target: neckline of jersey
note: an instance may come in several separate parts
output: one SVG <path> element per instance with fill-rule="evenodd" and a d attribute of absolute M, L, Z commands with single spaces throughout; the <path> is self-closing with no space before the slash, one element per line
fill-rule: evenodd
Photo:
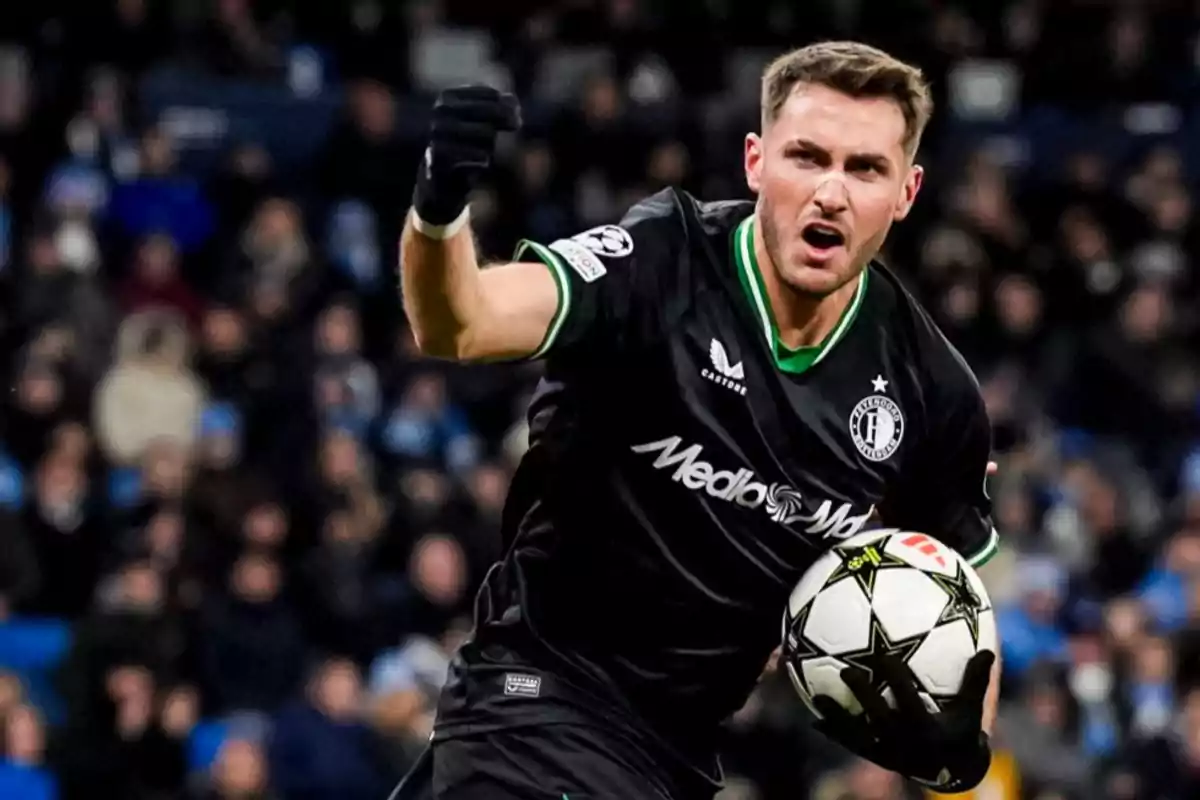
<path fill-rule="evenodd" d="M 777 368 L 785 372 L 801 374 L 819 363 L 845 336 L 859 312 L 867 289 L 869 268 L 862 270 L 854 296 L 832 330 L 819 345 L 791 348 L 783 344 L 778 334 L 778 327 L 771 309 L 754 248 L 753 229 L 754 213 L 741 221 L 735 230 L 733 248 L 739 281 L 762 326 L 763 334 Z"/>

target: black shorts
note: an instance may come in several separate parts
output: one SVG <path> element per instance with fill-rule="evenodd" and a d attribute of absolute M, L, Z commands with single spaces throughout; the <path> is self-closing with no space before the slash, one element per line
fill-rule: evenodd
<path fill-rule="evenodd" d="M 434 741 L 392 796 L 392 800 L 582 800 L 711 800 L 715 792 L 712 783 L 671 769 L 620 737 L 585 726 L 558 723 L 534 727 L 521 727 Z"/>

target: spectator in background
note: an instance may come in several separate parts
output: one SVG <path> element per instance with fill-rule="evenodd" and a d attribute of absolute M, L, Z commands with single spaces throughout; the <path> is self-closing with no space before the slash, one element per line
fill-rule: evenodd
<path fill-rule="evenodd" d="M 55 331 L 68 338 L 59 357 L 68 362 L 81 379 L 90 382 L 95 380 L 106 364 L 115 323 L 112 302 L 97 277 L 85 270 L 74 269 L 66 263 L 49 227 L 36 230 L 27 242 L 25 260 L 16 291 L 14 325 L 26 342 L 35 342 L 47 333 Z"/>
<path fill-rule="evenodd" d="M 271 788 L 265 754 L 259 743 L 249 739 L 230 739 L 222 745 L 206 786 L 199 792 L 201 800 L 284 800 Z"/>
<path fill-rule="evenodd" d="M 318 181 L 323 195 L 333 201 L 358 200 L 366 204 L 385 227 L 381 232 L 385 241 L 392 241 L 398 236 L 403 214 L 411 196 L 414 173 L 411 168 L 420 156 L 419 146 L 398 136 L 396 119 L 396 99 L 388 87 L 376 80 L 357 80 L 350 86 L 347 118 L 331 135 L 320 158 Z"/>
<path fill-rule="evenodd" d="M 257 397 L 272 377 L 270 363 L 255 359 L 246 317 L 235 305 L 214 305 L 206 310 L 200 330 L 199 345 L 196 361 L 197 372 L 208 387 L 214 399 L 232 404 L 232 409 L 254 410 L 261 401 Z"/>
<path fill-rule="evenodd" d="M 501 543 L 496 533 L 500 528 L 500 523 L 510 484 L 508 472 L 503 465 L 495 462 L 485 462 L 476 466 L 466 478 L 465 489 L 472 512 L 471 519 L 463 522 L 461 540 L 473 572 L 481 575 L 503 555 Z"/>
<path fill-rule="evenodd" d="M 478 441 L 461 411 L 447 399 L 445 378 L 439 373 L 431 370 L 413 375 L 394 405 L 382 431 L 384 449 L 391 456 L 409 463 L 447 469 L 461 475 L 475 465 L 479 457 Z"/>
<path fill-rule="evenodd" d="M 151 671 L 138 664 L 118 664 L 105 672 L 94 701 L 97 705 L 87 719 L 90 724 L 83 724 L 84 717 L 76 716 L 77 724 L 64 730 L 53 759 L 57 770 L 66 776 L 62 786 L 64 798 L 85 798 L 94 795 L 98 785 L 121 797 L 155 797 L 167 795 L 182 783 L 185 768 L 183 744 L 187 731 L 180 728 L 174 699 L 168 696 L 164 706 L 159 703 L 160 692 L 166 696 L 165 687 L 157 683 Z"/>
<path fill-rule="evenodd" d="M 176 245 L 169 235 L 160 232 L 144 237 L 136 247 L 132 272 L 118 291 L 123 312 L 128 315 L 147 310 L 161 310 L 176 313 L 194 330 L 199 324 L 203 313 L 203 305 L 200 299 L 185 282 L 180 272 Z"/>
<path fill-rule="evenodd" d="M 469 578 L 463 549 L 454 537 L 439 532 L 431 532 L 420 537 L 413 547 L 409 561 L 408 578 L 410 590 L 405 609 L 406 624 L 405 630 L 416 633 L 435 634 L 446 629 L 447 625 L 466 610 L 465 603 Z"/>
<path fill-rule="evenodd" d="M 37 710 L 28 705 L 14 705 L 3 716 L 3 757 L 0 761 L 0 796 L 30 800 L 55 800 L 58 796 L 58 780 L 45 764 L 46 735 L 42 720 Z"/>
<path fill-rule="evenodd" d="M 369 530 L 382 524 L 384 512 L 380 499 L 373 488 L 374 478 L 370 455 L 352 433 L 341 428 L 334 428 L 326 433 L 320 443 L 318 454 L 318 472 L 315 486 L 310 499 L 314 512 L 345 507 Z M 324 513 L 314 514 L 314 518 L 323 518 Z"/>
<path fill-rule="evenodd" d="M 459 617 L 448 626 L 445 633 L 438 639 L 419 634 L 409 635 L 399 646 L 381 651 L 371 664 L 368 691 L 368 709 L 373 726 L 384 739 L 393 764 L 401 771 L 416 759 L 432 731 L 438 696 L 447 677 L 450 658 L 469 635 L 472 622 L 468 617 Z"/>
<path fill-rule="evenodd" d="M 209 190 L 218 220 L 215 236 L 218 246 L 227 250 L 246 227 L 255 211 L 270 195 L 277 180 L 271 155 L 259 142 L 248 140 L 236 143 L 228 152 L 219 170 L 210 183 Z"/>
<path fill-rule="evenodd" d="M 615 196 L 617 188 L 628 186 L 638 179 L 641 165 L 638 160 L 628 158 L 627 153 L 645 153 L 647 143 L 645 134 L 629 118 L 629 108 L 616 77 L 606 72 L 599 72 L 589 78 L 576 105 L 565 109 L 558 118 L 551 134 L 563 179 L 576 181 L 582 196 L 576 199 L 581 224 L 590 225 L 609 219 L 619 212 L 620 200 Z"/>
<path fill-rule="evenodd" d="M 226 594 L 209 599 L 202 613 L 199 643 L 202 686 L 211 712 L 220 715 L 242 712 L 267 712 L 281 706 L 299 686 L 305 655 L 303 634 L 297 619 L 285 601 L 279 563 L 268 555 L 245 554 L 231 568 Z"/>
<path fill-rule="evenodd" d="M 1189 623 L 1189 600 L 1190 588 L 1200 576 L 1200 531 L 1186 527 L 1167 540 L 1158 564 L 1148 571 L 1142 579 L 1138 594 L 1139 598 L 1158 626 L 1166 630 L 1176 630 Z"/>
<path fill-rule="evenodd" d="M 23 341 L 28 341 L 46 324 L 68 317 L 72 290 L 76 282 L 76 274 L 64 266 L 50 226 L 43 226 L 30 232 L 26 243 L 20 281 L 15 284 L 16 295 L 14 307 L 15 315 L 12 322 Z"/>
<path fill-rule="evenodd" d="M 47 210 L 64 225 L 66 235 L 78 237 L 79 245 L 64 249 L 76 255 L 71 261 L 74 268 L 81 271 L 92 270 L 98 266 L 98 244 L 93 229 L 94 223 L 104 217 L 110 197 L 110 179 L 102 161 L 107 143 L 98 121 L 85 113 L 78 116 L 69 123 L 66 130 L 67 158 L 56 166 L 47 180 L 45 195 Z"/>
<path fill-rule="evenodd" d="M 151 128 L 143 133 L 140 144 L 139 167 L 136 177 L 117 184 L 111 196 L 111 216 L 119 232 L 126 241 L 135 241 L 155 233 L 165 233 L 173 239 L 183 253 L 193 253 L 206 243 L 213 232 L 215 222 L 212 208 L 197 181 L 176 171 L 175 146 L 168 133 L 160 128 Z"/>
<path fill-rule="evenodd" d="M 1173 710 L 1176 706 L 1175 688 L 1176 680 L 1176 658 L 1171 642 L 1165 638 L 1151 635 L 1142 638 L 1130 658 L 1125 703 L 1130 710 L 1130 735 L 1134 738 L 1152 738 L 1164 732 L 1172 722 Z"/>
<path fill-rule="evenodd" d="M 1116 319 L 1091 334 L 1081 346 L 1079 360 L 1061 410 L 1063 421 L 1105 436 L 1120 436 L 1131 442 L 1146 463 L 1158 466 L 1156 454 L 1172 451 L 1171 440 L 1179 429 L 1180 417 L 1166 402 L 1171 395 L 1163 386 L 1164 366 L 1170 354 L 1170 328 L 1173 323 L 1173 302 L 1162 286 L 1142 285 L 1132 290 L 1119 306 Z M 1089 392 L 1105 392 L 1104 404 L 1080 404 L 1079 400 Z"/>
<path fill-rule="evenodd" d="M 42 580 L 41 565 L 19 512 L 24 502 L 24 477 L 17 466 L 4 455 L 0 455 L 0 529 L 5 531 L 4 547 L 0 548 L 0 621 L 5 620 L 14 610 L 28 608 L 28 603 L 36 596 Z"/>
<path fill-rule="evenodd" d="M 363 202 L 356 200 L 345 200 L 334 207 L 330 214 L 327 230 L 327 245 L 333 265 L 363 293 L 372 292 L 379 288 L 385 275 L 378 223 L 373 211 Z"/>
<path fill-rule="evenodd" d="M 402 591 L 401 577 L 387 570 L 388 565 L 383 563 L 380 520 L 363 514 L 361 510 L 348 505 L 332 508 L 324 518 L 318 543 L 301 566 L 301 577 L 309 611 L 307 629 L 315 644 L 331 651 L 351 654 L 361 661 L 367 661 L 388 638 L 387 634 L 397 613 Z"/>
<path fill-rule="evenodd" d="M 1046 664 L 1033 666 L 1024 681 L 1018 706 L 1007 708 L 1000 718 L 996 735 L 1001 747 L 1014 753 L 1021 766 L 1022 786 L 1033 795 L 1045 790 L 1078 791 L 1088 786 L 1093 764 L 1079 748 L 1078 716 L 1062 668 Z"/>
<path fill-rule="evenodd" d="M 417 468 L 405 471 L 396 476 L 395 484 L 399 492 L 397 512 L 393 516 L 394 524 L 405 532 L 405 540 L 410 541 L 421 532 L 450 524 L 454 517 L 452 484 L 444 474 L 432 469 Z"/>
<path fill-rule="evenodd" d="M 85 400 L 74 391 L 77 387 L 68 383 L 61 367 L 43 353 L 37 353 L 32 350 L 18 362 L 13 390 L 9 395 L 3 422 L 8 452 L 26 469 L 30 469 L 43 455 L 53 432 L 61 423 L 76 418 Z"/>
<path fill-rule="evenodd" d="M 378 763 L 379 751 L 374 732 L 364 724 L 359 672 L 351 661 L 330 658 L 318 666 L 309 682 L 306 701 L 286 708 L 278 716 L 269 748 L 272 782 L 284 800 L 372 800 L 383 795 L 390 787 Z"/>
<path fill-rule="evenodd" d="M 119 551 L 124 558 L 132 561 L 141 555 L 166 583 L 168 596 L 178 591 L 180 602 L 184 600 L 190 580 L 196 576 L 190 574 L 191 565 L 187 563 L 188 537 L 187 520 L 180 509 L 169 506 L 165 506 L 156 510 L 141 529 L 135 527 L 128 530 L 126 543 Z"/>
<path fill-rule="evenodd" d="M 133 561 L 120 567 L 101 590 L 99 608 L 81 623 L 63 672 L 65 696 L 89 711 L 104 703 L 104 689 L 95 679 L 125 665 L 135 665 L 145 670 L 156 684 L 165 686 L 175 684 L 192 671 L 191 654 L 188 649 L 183 620 L 168 605 L 168 588 L 164 577 L 150 561 Z"/>
<path fill-rule="evenodd" d="M 361 351 L 361 327 L 356 307 L 344 300 L 326 307 L 317 319 L 315 343 L 316 404 L 326 424 L 347 429 L 360 437 L 366 434 L 370 425 L 379 413 L 379 380 L 374 367 L 363 358 Z"/>
<path fill-rule="evenodd" d="M 1002 637 L 1002 655 L 1006 675 L 1018 679 L 1037 662 L 1043 660 L 1059 661 L 1067 657 L 1067 640 L 1060 621 L 1061 607 L 1066 587 L 1066 577 L 1061 567 L 1048 557 L 1026 559 L 1018 563 L 1015 569 L 1020 587 L 1016 602 L 1011 606 L 998 612 L 997 625 Z"/>
<path fill-rule="evenodd" d="M 34 474 L 32 496 L 25 509 L 22 526 L 29 536 L 39 565 L 39 591 L 23 605 L 22 610 L 29 613 L 77 618 L 83 616 L 90 606 L 107 544 L 97 507 L 97 497 L 85 471 L 78 463 L 60 455 L 48 455 L 38 466 Z"/>
<path fill-rule="evenodd" d="M 1063 514 L 1048 523 L 1059 555 L 1072 571 L 1073 593 L 1102 598 L 1120 596 L 1131 590 L 1148 567 L 1142 537 L 1138 534 L 1136 514 L 1133 507 L 1137 484 L 1131 479 L 1123 492 L 1091 462 L 1081 462 L 1066 466 L 1064 486 L 1069 499 L 1061 509 Z"/>
<path fill-rule="evenodd" d="M 9 713 L 27 701 L 25 689 L 19 676 L 11 672 L 0 671 L 0 719 L 6 719 Z"/>
<path fill-rule="evenodd" d="M 193 446 L 204 399 L 204 389 L 187 365 L 188 339 L 186 329 L 177 318 L 157 311 L 131 315 L 123 322 L 119 332 L 116 362 L 97 387 L 95 400 L 98 441 L 106 457 L 116 464 L 129 464 L 139 460 L 152 442 L 164 441 L 189 449 Z"/>
<path fill-rule="evenodd" d="M 232 297 L 243 297 L 246 290 L 264 286 L 285 293 L 290 308 L 304 314 L 323 292 L 325 275 L 316 260 L 305 231 L 299 208 L 292 202 L 282 197 L 272 197 L 265 200 L 258 206 L 222 276 L 223 282 L 215 288 L 223 294 Z"/>
<path fill-rule="evenodd" d="M 196 463 L 197 471 L 192 484 L 189 500 L 189 516 L 212 537 L 229 536 L 240 524 L 240 515 L 258 499 L 269 495 L 270 491 L 264 479 L 243 463 L 243 421 L 237 411 L 229 404 L 211 404 L 201 415 Z"/>
<path fill-rule="evenodd" d="M 1174 728 L 1135 750 L 1134 758 L 1142 796 L 1195 797 L 1200 790 L 1200 690 L 1193 689 L 1185 699 L 1178 713 Z"/>

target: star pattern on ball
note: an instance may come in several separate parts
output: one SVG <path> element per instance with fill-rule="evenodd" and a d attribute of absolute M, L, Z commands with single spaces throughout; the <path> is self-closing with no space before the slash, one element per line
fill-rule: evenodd
<path fill-rule="evenodd" d="M 784 657 L 787 661 L 795 666 L 794 672 L 798 680 L 808 689 L 808 684 L 801 667 L 806 660 L 821 656 L 822 652 L 815 647 L 804 634 L 804 630 L 812 605 L 810 601 L 804 605 L 795 617 L 789 617 L 785 639 Z"/>
<path fill-rule="evenodd" d="M 965 621 L 971 634 L 973 644 L 978 648 L 979 640 L 979 621 L 980 613 L 985 610 L 983 600 L 971 585 L 968 577 L 961 564 L 957 564 L 955 574 L 951 576 L 930 572 L 929 577 L 945 591 L 949 599 L 938 621 L 938 625 L 946 624 L 959 620 Z"/>
<path fill-rule="evenodd" d="M 866 545 L 854 546 L 837 546 L 832 549 L 840 557 L 840 562 L 825 583 L 826 587 L 846 578 L 852 577 L 857 580 L 867 598 L 872 598 L 876 577 L 879 571 L 891 568 L 911 568 L 911 565 L 897 557 L 882 550 L 875 542 Z"/>
<path fill-rule="evenodd" d="M 878 618 L 872 615 L 868 642 L 862 649 L 838 655 L 837 658 L 848 666 L 856 667 L 865 671 L 872 685 L 878 688 L 883 684 L 882 669 L 885 660 L 892 656 L 906 664 L 924 640 L 924 634 L 894 641 L 887 634 Z"/>

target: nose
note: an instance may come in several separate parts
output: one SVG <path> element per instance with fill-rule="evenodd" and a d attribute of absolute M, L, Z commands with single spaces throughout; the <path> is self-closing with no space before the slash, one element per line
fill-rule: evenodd
<path fill-rule="evenodd" d="M 848 198 L 845 183 L 838 174 L 830 173 L 823 178 L 817 187 L 814 196 L 814 202 L 825 216 L 835 216 L 847 208 Z"/>

